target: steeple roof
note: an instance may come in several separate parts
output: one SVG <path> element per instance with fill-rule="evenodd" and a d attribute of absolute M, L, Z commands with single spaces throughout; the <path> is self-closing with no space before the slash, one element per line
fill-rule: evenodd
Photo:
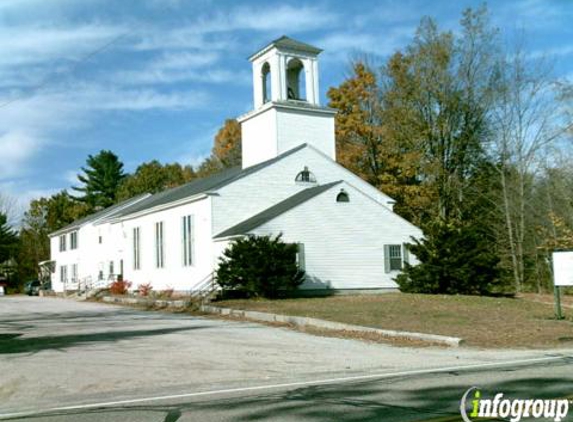
<path fill-rule="evenodd" d="M 299 52 L 308 53 L 317 55 L 324 50 L 313 46 L 312 45 L 295 40 L 285 35 L 284 35 L 279 38 L 274 40 L 262 49 L 252 55 L 248 60 L 252 60 L 274 47 L 281 49 L 286 49 L 295 51 Z"/>

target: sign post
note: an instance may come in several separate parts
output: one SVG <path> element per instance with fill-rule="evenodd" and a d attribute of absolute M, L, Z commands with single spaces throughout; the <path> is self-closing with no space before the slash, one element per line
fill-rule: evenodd
<path fill-rule="evenodd" d="M 573 251 L 554 251 L 552 254 L 552 263 L 554 287 L 555 309 L 556 319 L 563 319 L 563 316 L 561 306 L 561 297 L 560 286 L 573 286 Z"/>
<path fill-rule="evenodd" d="M 564 318 L 562 312 L 561 301 L 561 297 L 560 286 L 554 286 L 554 293 L 555 313 L 556 317 L 558 320 L 562 320 Z"/>

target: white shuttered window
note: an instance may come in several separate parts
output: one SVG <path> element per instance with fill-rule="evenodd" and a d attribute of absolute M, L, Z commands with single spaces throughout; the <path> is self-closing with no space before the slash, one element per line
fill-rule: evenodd
<path fill-rule="evenodd" d="M 385 270 L 386 274 L 393 271 L 398 271 L 402 270 L 402 245 L 399 244 L 395 245 L 384 245 Z"/>
<path fill-rule="evenodd" d="M 133 269 L 138 271 L 141 267 L 140 266 L 140 255 L 141 257 L 140 248 L 140 227 L 136 227 L 134 228 L 133 229 Z"/>
<path fill-rule="evenodd" d="M 155 225 L 155 252 L 156 268 L 164 268 L 165 261 L 164 240 L 164 222 L 157 222 Z"/>
<path fill-rule="evenodd" d="M 192 215 L 182 216 L 182 260 L 183 266 L 189 266 L 193 265 L 194 261 L 194 216 Z"/>

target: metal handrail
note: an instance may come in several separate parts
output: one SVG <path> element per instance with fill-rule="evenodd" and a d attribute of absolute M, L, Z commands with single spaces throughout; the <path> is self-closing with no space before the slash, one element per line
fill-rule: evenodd
<path fill-rule="evenodd" d="M 206 276 L 198 283 L 193 288 L 190 293 L 191 297 L 198 298 L 202 300 L 205 300 L 213 294 L 213 292 L 217 290 L 217 285 L 214 276 L 214 272 L 211 272 Z"/>

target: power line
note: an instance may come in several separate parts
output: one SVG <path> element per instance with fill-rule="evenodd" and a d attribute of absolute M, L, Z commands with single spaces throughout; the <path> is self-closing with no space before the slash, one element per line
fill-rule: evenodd
<path fill-rule="evenodd" d="M 135 28 L 115 37 L 111 40 L 89 52 L 76 61 L 74 65 L 67 69 L 64 73 L 72 73 L 83 63 L 103 52 L 111 47 L 127 36 L 132 34 L 135 30 Z M 53 73 L 45 78 L 45 79 L 31 89 L 33 92 L 37 92 L 51 83 L 57 77 L 63 73 Z M 0 109 L 8 106 L 14 103 L 31 98 L 29 94 L 23 94 L 0 104 Z"/>

